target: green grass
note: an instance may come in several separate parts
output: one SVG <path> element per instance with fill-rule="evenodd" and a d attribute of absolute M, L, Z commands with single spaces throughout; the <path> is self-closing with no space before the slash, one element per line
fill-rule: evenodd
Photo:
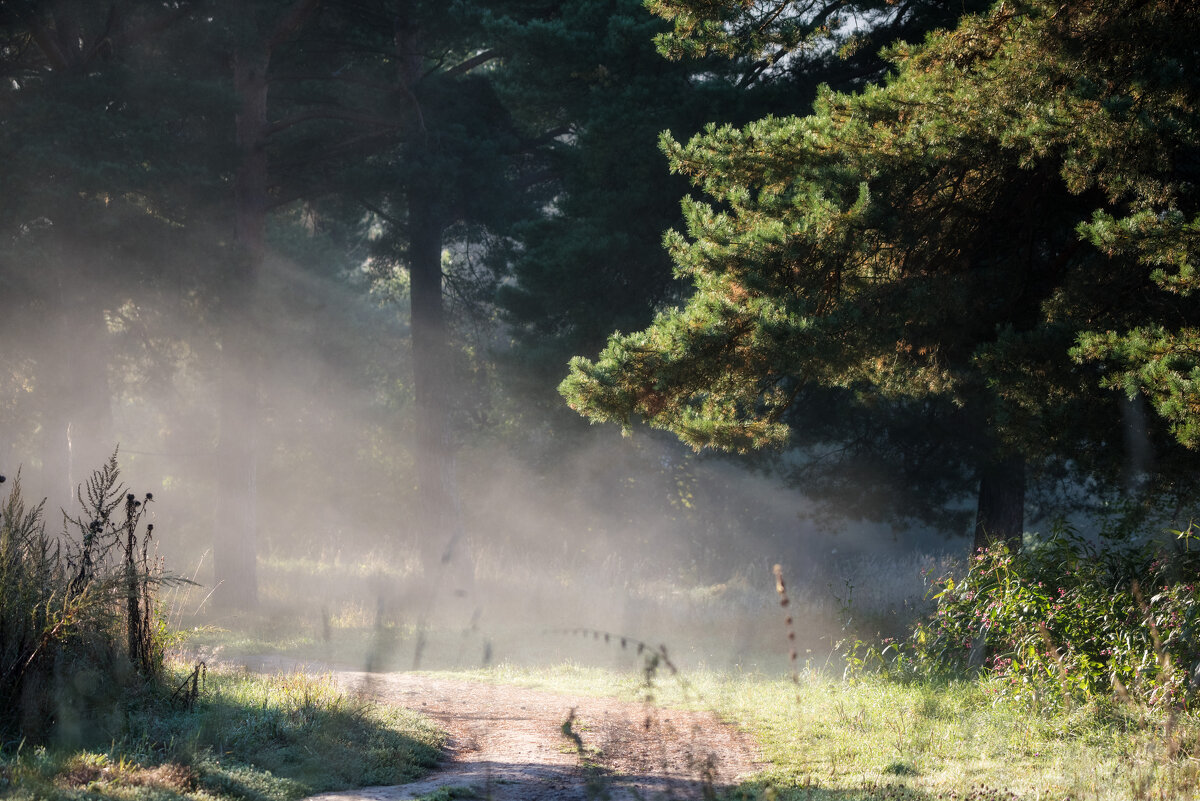
<path fill-rule="evenodd" d="M 526 686 L 557 692 L 647 700 L 668 706 L 711 709 L 752 733 L 771 767 L 738 789 L 744 798 L 809 799 L 820 801 L 897 798 L 926 799 L 1011 798 L 1122 801 L 1129 799 L 1184 799 L 1200 797 L 1200 719 L 1185 714 L 1172 719 L 1112 703 L 1040 709 L 998 698 L 997 686 L 986 681 L 928 683 L 900 682 L 869 676 L 847 682 L 807 669 L 798 685 L 769 673 L 685 669 L 678 679 L 660 668 L 648 686 L 634 652 L 575 636 L 564 641 L 592 663 L 624 666 L 604 668 L 560 659 L 541 667 L 526 659 L 441 675 Z M 277 631 L 273 647 L 319 662 L 348 642 L 361 651 L 365 627 L 335 628 L 331 642 Z M 459 631 L 431 631 L 431 648 L 448 654 L 465 643 Z M 240 635 L 235 631 L 213 631 L 203 636 L 234 651 Z M 402 658 L 378 669 L 408 669 Z M 396 632 L 402 642 L 414 632 Z"/>
<path fill-rule="evenodd" d="M 940 683 L 898 682 L 874 676 L 848 681 L 806 672 L 798 682 L 752 674 L 692 671 L 680 680 L 660 674 L 649 687 L 641 675 L 566 664 L 537 670 L 505 664 L 465 676 L 553 691 L 642 699 L 648 694 L 664 706 L 711 709 L 755 736 L 770 767 L 736 789 L 736 798 L 829 801 L 880 799 L 1066 799 L 1106 801 L 1137 799 L 1190 799 L 1200 796 L 1200 721 L 1190 716 L 1155 716 L 1114 705 L 1039 710 L 1000 701 L 988 681 Z"/>
<path fill-rule="evenodd" d="M 190 711 L 164 693 L 137 699 L 125 710 L 125 732 L 99 749 L 70 750 L 9 744 L 0 756 L 0 796 L 17 799 L 130 799 L 134 801 L 164 801 L 168 799 L 286 801 L 325 791 L 358 786 L 397 784 L 413 780 L 436 763 L 444 735 L 430 722 L 409 711 L 378 707 L 343 694 L 328 679 L 297 674 L 266 677 L 228 671 L 210 671 L 197 703 Z M 187 671 L 177 664 L 171 678 L 180 683 Z"/>
<path fill-rule="evenodd" d="M 1004 700 L 990 681 L 903 682 L 870 675 L 847 682 L 822 673 L 820 657 L 796 684 L 779 676 L 787 661 L 778 655 L 781 636 L 772 595 L 770 604 L 746 604 L 742 617 L 764 616 L 766 639 L 752 638 L 737 658 L 746 670 L 686 669 L 679 680 L 660 669 L 648 686 L 635 653 L 591 637 L 498 626 L 487 621 L 477 629 L 448 626 L 449 616 L 418 632 L 411 602 L 376 606 L 361 599 L 327 603 L 332 613 L 285 604 L 291 617 L 221 620 L 192 634 L 190 645 L 234 653 L 280 653 L 301 659 L 360 668 L 368 661 L 379 670 L 411 669 L 414 641 L 421 640 L 425 649 L 422 667 L 454 669 L 450 676 L 521 685 L 559 692 L 610 696 L 677 707 L 711 709 L 754 736 L 770 766 L 732 791 L 735 798 L 786 801 L 867 801 L 873 799 L 996 801 L 1000 799 L 1126 801 L 1200 798 L 1200 719 L 1190 714 L 1168 715 L 1108 702 L 1057 708 Z M 681 602 L 681 613 L 663 617 L 673 658 L 682 666 L 735 664 L 707 656 L 713 649 L 685 649 L 698 625 L 711 638 L 730 640 L 733 627 L 717 614 L 723 601 L 701 606 Z M 486 641 L 495 661 L 489 665 L 478 656 Z M 840 674 L 842 665 L 835 658 L 826 666 Z M 524 619 L 542 620 L 532 612 Z"/>

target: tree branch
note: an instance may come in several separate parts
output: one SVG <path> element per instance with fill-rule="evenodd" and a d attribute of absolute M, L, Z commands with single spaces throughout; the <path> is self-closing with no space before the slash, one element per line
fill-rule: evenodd
<path fill-rule="evenodd" d="M 119 15 L 116 2 L 110 4 L 108 13 L 106 19 L 104 30 L 99 34 L 83 56 L 83 63 L 89 63 L 99 52 L 104 43 L 108 41 L 111 46 L 112 38 L 118 26 Z"/>
<path fill-rule="evenodd" d="M 522 151 L 530 150 L 550 142 L 558 137 L 572 132 L 574 126 L 567 124 L 549 130 L 531 139 L 525 139 L 521 141 L 521 145 L 519 149 Z"/>
<path fill-rule="evenodd" d="M 358 203 L 371 212 L 390 224 L 399 228 L 403 228 L 407 223 L 396 218 L 383 211 L 375 205 L 360 197 L 356 199 Z"/>
<path fill-rule="evenodd" d="M 451 77 L 465 73 L 475 68 L 493 60 L 500 58 L 504 55 L 501 51 L 495 50 L 487 50 L 445 71 L 444 76 Z"/>
<path fill-rule="evenodd" d="M 68 67 L 68 63 L 64 55 L 46 29 L 41 23 L 33 19 L 29 19 L 30 32 L 34 41 L 47 59 L 56 70 L 65 71 Z"/>

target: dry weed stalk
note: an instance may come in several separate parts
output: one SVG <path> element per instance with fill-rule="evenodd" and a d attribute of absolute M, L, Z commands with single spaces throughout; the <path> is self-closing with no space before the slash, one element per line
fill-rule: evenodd
<path fill-rule="evenodd" d="M 785 613 L 785 623 L 789 648 L 789 660 L 791 671 L 791 679 L 797 690 L 796 699 L 800 701 L 799 690 L 798 655 L 796 644 L 796 635 L 793 616 L 790 609 L 790 600 L 788 595 L 781 565 L 776 563 L 773 568 L 777 593 L 780 599 L 780 605 Z"/>
<path fill-rule="evenodd" d="M 192 710 L 198 698 L 201 688 L 206 683 L 207 671 L 207 665 L 205 661 L 199 661 L 194 667 L 192 671 L 175 690 L 171 697 L 171 701 L 181 700 L 187 710 Z"/>

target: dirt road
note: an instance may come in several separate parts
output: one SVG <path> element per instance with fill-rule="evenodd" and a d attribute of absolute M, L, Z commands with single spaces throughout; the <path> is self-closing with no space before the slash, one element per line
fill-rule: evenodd
<path fill-rule="evenodd" d="M 351 671 L 330 671 L 341 685 L 381 702 L 409 707 L 434 719 L 450 733 L 448 752 L 442 765 L 422 781 L 405 785 L 329 793 L 314 797 L 323 801 L 396 801 L 419 798 L 443 788 L 460 788 L 476 798 L 497 801 L 536 801 L 590 799 L 704 799 L 759 768 L 757 748 L 748 736 L 707 713 L 677 711 L 611 699 L 567 696 L 531 689 L 433 677 L 418 673 L 369 674 Z"/>

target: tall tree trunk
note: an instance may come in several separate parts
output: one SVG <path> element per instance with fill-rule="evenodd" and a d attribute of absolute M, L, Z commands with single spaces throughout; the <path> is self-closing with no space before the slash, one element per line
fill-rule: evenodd
<path fill-rule="evenodd" d="M 216 468 L 217 490 L 212 568 L 217 585 L 213 601 L 225 607 L 254 607 L 258 602 L 258 507 L 257 470 L 259 365 L 263 358 L 262 333 L 254 323 L 254 305 L 266 250 L 266 216 L 269 184 L 268 141 L 272 132 L 265 111 L 270 83 L 266 75 L 274 49 L 294 35 L 318 7 L 320 0 L 296 0 L 277 17 L 274 28 L 259 40 L 248 41 L 233 56 L 233 82 L 239 110 L 234 121 L 239 164 L 234 175 L 234 257 L 230 262 L 222 294 L 221 335 L 221 379 Z"/>
<path fill-rule="evenodd" d="M 246 49 L 237 54 L 234 61 L 234 88 L 239 104 L 236 119 L 236 138 L 239 160 L 234 183 L 234 257 L 228 266 L 221 293 L 221 356 L 220 373 L 214 547 L 214 602 L 225 607 L 253 607 L 257 602 L 256 453 L 260 346 L 252 309 L 265 249 L 268 168 L 266 146 L 268 84 L 266 74 L 270 54 L 264 48 L 257 51 Z"/>
<path fill-rule="evenodd" d="M 419 508 L 417 546 L 427 573 L 447 559 L 447 517 L 449 502 L 445 478 L 449 458 L 447 374 L 447 329 L 443 301 L 441 257 L 443 225 L 437 214 L 435 197 L 430 196 L 431 182 L 413 180 L 408 192 L 409 263 L 411 282 L 411 337 L 416 413 L 415 462 Z"/>
<path fill-rule="evenodd" d="M 1003 540 L 1013 552 L 1020 550 L 1024 529 L 1024 504 L 1026 487 L 1025 460 L 1021 455 L 996 455 L 981 466 L 977 513 L 973 547 L 977 550 Z"/>
<path fill-rule="evenodd" d="M 268 146 L 271 130 L 268 120 L 268 72 L 273 50 L 293 36 L 313 14 L 321 0 L 295 0 L 278 17 L 272 30 L 240 47 L 233 57 L 233 83 L 238 105 L 235 128 L 238 162 L 234 180 L 234 252 L 222 291 L 219 435 L 216 466 L 218 499 L 215 505 L 214 576 L 218 585 L 213 601 L 224 606 L 253 606 L 257 604 L 257 567 L 256 474 L 259 378 L 262 355 L 261 333 L 254 322 L 255 301 L 265 249 L 269 177 Z"/>
<path fill-rule="evenodd" d="M 410 320 L 416 413 L 415 462 L 418 501 L 417 548 L 427 577 L 451 563 L 461 534 L 454 487 L 454 462 L 449 427 L 450 390 L 448 329 L 444 305 L 441 257 L 443 234 L 450 222 L 440 178 L 432 166 L 435 158 L 418 95 L 425 72 L 426 57 L 421 26 L 414 20 L 408 3 L 398 0 L 394 20 L 397 78 L 402 91 L 409 101 L 417 139 L 408 158 L 416 168 L 409 174 L 406 190 L 408 249 L 410 277 Z M 472 573 L 467 560 L 467 574 Z"/>

